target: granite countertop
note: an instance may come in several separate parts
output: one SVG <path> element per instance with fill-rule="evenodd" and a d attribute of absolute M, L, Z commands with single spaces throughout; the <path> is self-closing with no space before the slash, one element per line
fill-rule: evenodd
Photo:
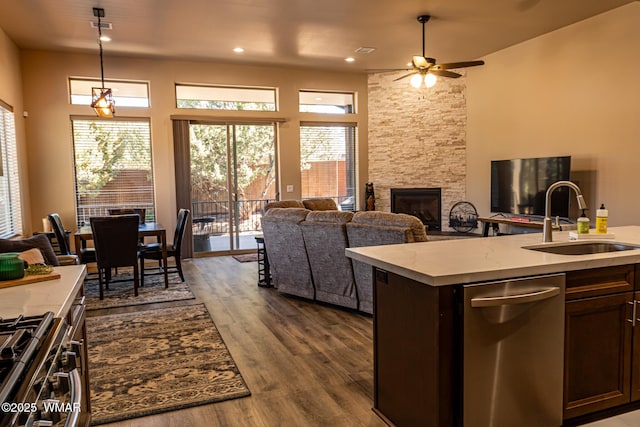
<path fill-rule="evenodd" d="M 55 317 L 64 317 L 69 310 L 78 291 L 82 288 L 86 270 L 86 265 L 54 267 L 54 271 L 61 274 L 61 278 L 52 280 L 4 288 L 0 289 L 0 318 L 14 318 L 21 314 L 25 316 L 40 315 L 48 311 L 52 311 Z"/>
<path fill-rule="evenodd" d="M 346 255 L 351 258 L 432 286 L 470 283 L 593 268 L 640 263 L 640 250 L 633 250 L 584 255 L 561 255 L 525 249 L 522 246 L 542 245 L 542 233 L 518 235 L 423 242 L 419 243 L 353 248 L 346 249 Z M 602 241 L 640 245 L 640 226 L 626 226 L 622 227 L 610 227 L 609 232 L 614 238 L 596 240 Z M 553 241 L 544 245 L 551 245 L 569 242 L 569 231 L 553 233 Z"/>

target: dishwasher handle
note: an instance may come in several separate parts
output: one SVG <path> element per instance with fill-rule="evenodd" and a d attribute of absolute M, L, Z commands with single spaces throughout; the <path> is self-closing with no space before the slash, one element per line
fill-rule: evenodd
<path fill-rule="evenodd" d="M 516 294 L 503 296 L 489 297 L 477 297 L 471 299 L 471 307 L 492 307 L 504 305 L 509 305 L 530 303 L 552 298 L 560 293 L 560 287 L 551 287 L 537 291 L 523 294 Z"/>

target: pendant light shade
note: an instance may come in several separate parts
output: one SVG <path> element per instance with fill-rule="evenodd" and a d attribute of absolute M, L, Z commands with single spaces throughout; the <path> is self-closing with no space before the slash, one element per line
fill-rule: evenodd
<path fill-rule="evenodd" d="M 101 18 L 105 16 L 104 8 L 93 8 L 93 13 L 98 19 L 98 41 L 100 56 L 101 86 L 100 88 L 92 88 L 92 101 L 91 106 L 99 117 L 110 118 L 114 117 L 115 113 L 115 102 L 113 99 L 111 88 L 105 88 L 104 79 L 103 58 L 102 35 L 101 29 L 102 27 Z"/>

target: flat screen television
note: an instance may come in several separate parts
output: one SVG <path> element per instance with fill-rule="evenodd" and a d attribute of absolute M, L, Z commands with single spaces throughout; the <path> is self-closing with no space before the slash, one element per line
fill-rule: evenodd
<path fill-rule="evenodd" d="M 491 162 L 491 212 L 506 213 L 518 215 L 527 215 L 544 216 L 546 191 L 551 184 L 557 181 L 570 179 L 571 156 L 532 158 L 504 160 L 495 160 Z M 551 196 L 551 216 L 568 217 L 570 189 L 565 186 L 555 189 Z"/>

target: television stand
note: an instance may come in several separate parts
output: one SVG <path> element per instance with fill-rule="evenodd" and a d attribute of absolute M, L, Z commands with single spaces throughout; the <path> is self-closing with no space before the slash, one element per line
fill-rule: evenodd
<path fill-rule="evenodd" d="M 490 227 L 497 228 L 499 224 L 505 224 L 511 226 L 534 229 L 539 229 L 541 232 L 543 228 L 543 221 L 538 217 L 533 218 L 525 217 L 479 217 L 477 220 L 483 224 L 483 237 L 488 237 Z M 562 228 L 554 223 L 553 230 L 559 230 Z"/>

